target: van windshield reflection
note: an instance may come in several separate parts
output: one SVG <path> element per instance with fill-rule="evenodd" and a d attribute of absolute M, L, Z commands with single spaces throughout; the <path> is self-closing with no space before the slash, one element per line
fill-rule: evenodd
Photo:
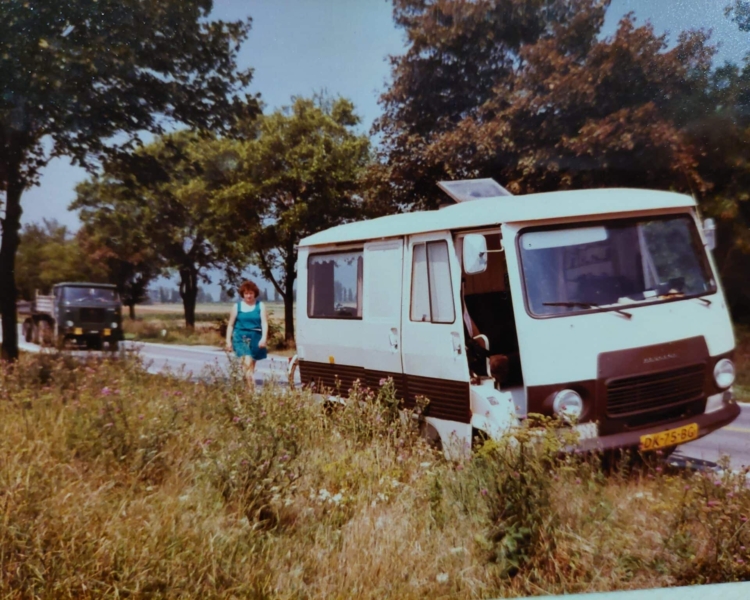
<path fill-rule="evenodd" d="M 615 310 L 622 313 L 622 307 L 699 296 L 715 292 L 716 286 L 694 220 L 687 215 L 639 220 L 614 220 L 594 225 L 566 226 L 522 231 L 519 242 L 528 309 L 534 316 L 554 316 L 594 310 Z"/>

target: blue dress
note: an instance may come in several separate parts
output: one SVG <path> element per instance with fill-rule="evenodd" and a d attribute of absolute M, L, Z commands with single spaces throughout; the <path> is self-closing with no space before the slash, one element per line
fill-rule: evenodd
<path fill-rule="evenodd" d="M 237 302 L 237 314 L 232 335 L 232 344 L 236 357 L 251 356 L 255 361 L 267 358 L 267 348 L 259 348 L 258 344 L 262 336 L 261 313 L 261 301 L 256 301 L 254 309 L 246 312 L 241 311 L 241 302 Z"/>

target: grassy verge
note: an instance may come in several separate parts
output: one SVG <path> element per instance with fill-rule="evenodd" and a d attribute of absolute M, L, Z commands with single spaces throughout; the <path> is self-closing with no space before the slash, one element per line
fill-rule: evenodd
<path fill-rule="evenodd" d="M 115 362 L 103 359 L 82 364 L 61 356 L 28 355 L 13 369 L 0 365 L 0 595 L 12 597 L 133 597 L 416 598 L 431 597 L 476 598 L 627 589 L 750 579 L 746 548 L 750 545 L 750 494 L 742 476 L 668 472 L 659 467 L 604 475 L 595 458 L 562 457 L 552 428 L 539 444 L 523 433 L 512 443 L 487 443 L 465 463 L 448 463 L 419 439 L 416 420 L 400 418 L 390 385 L 377 394 L 355 388 L 346 407 L 327 408 L 312 401 L 308 394 L 269 386 L 253 397 L 247 393 L 236 376 L 194 383 L 171 377 L 148 375 L 136 358 Z"/>

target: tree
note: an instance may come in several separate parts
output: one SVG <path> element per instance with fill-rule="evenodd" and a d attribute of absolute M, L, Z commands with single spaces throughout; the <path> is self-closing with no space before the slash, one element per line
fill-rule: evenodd
<path fill-rule="evenodd" d="M 82 247 L 77 236 L 70 235 L 67 228 L 54 220 L 45 220 L 40 224 L 28 224 L 21 231 L 16 264 L 16 277 L 19 296 L 27 300 L 33 300 L 37 291 L 43 294 L 49 294 L 53 285 L 65 281 L 78 281 L 107 282 L 109 274 L 105 266 L 90 259 L 86 249 Z"/>
<path fill-rule="evenodd" d="M 656 36 L 649 24 L 638 26 L 632 14 L 624 17 L 612 38 L 602 39 L 600 33 L 609 0 L 547 0 L 532 13 L 526 11 L 539 3 L 516 0 L 481 0 L 475 3 L 395 0 L 397 22 L 406 28 L 412 45 L 405 56 L 394 59 L 394 86 L 380 99 L 386 110 L 376 129 L 384 134 L 385 151 L 378 169 L 386 190 L 406 206 L 436 207 L 440 198 L 435 188 L 435 180 L 490 176 L 499 180 L 514 193 L 585 187 L 624 186 L 706 191 L 709 187 L 697 168 L 698 158 L 684 124 L 692 106 L 700 102 L 708 83 L 713 52 L 703 32 L 684 33 L 670 49 L 665 36 Z M 419 100 L 429 93 L 441 98 L 437 106 Z M 474 42 L 485 31 L 479 50 L 473 51 Z M 478 71 L 483 73 L 483 85 L 474 83 Z M 443 86 L 431 89 L 435 79 Z M 455 110 L 453 98 L 461 98 Z"/>
<path fill-rule="evenodd" d="M 141 210 L 137 203 L 109 201 L 102 197 L 109 193 L 117 193 L 119 188 L 99 182 L 84 182 L 77 187 L 77 193 L 82 208 L 78 214 L 83 226 L 78 235 L 79 242 L 85 250 L 88 261 L 106 266 L 109 282 L 116 285 L 123 302 L 129 309 L 129 317 L 135 320 L 135 305 L 148 299 L 148 286 L 155 279 L 164 273 L 164 263 L 156 252 L 151 240 L 144 236 L 145 232 L 141 224 Z M 85 207 L 101 204 L 117 205 L 117 211 L 93 210 Z"/>
<path fill-rule="evenodd" d="M 369 139 L 365 136 L 356 134 L 354 128 L 359 122 L 351 102 L 341 98 L 334 100 L 318 97 L 313 99 L 295 98 L 291 106 L 263 117 L 258 124 L 257 135 L 243 144 L 243 160 L 236 186 L 224 196 L 235 199 L 227 208 L 234 214 L 247 236 L 244 240 L 252 259 L 285 303 L 285 339 L 290 343 L 294 338 L 293 313 L 296 247 L 302 237 L 361 216 L 363 202 L 358 194 L 361 175 L 369 161 Z"/>
<path fill-rule="evenodd" d="M 475 134 L 475 129 L 493 118 L 494 112 L 484 111 L 487 104 L 494 101 L 512 102 L 513 81 L 525 64 L 523 51 L 541 41 L 551 40 L 560 35 L 572 46 L 585 46 L 601 25 L 609 0 L 478 0 L 472 3 L 449 0 L 393 0 L 395 24 L 405 30 L 409 46 L 405 55 L 391 58 L 393 83 L 381 97 L 384 114 L 375 124 L 374 131 L 382 136 L 380 157 L 369 174 L 370 185 L 375 191 L 375 205 L 436 207 L 438 203 L 435 181 L 485 175 L 493 167 L 475 156 L 477 150 L 496 154 L 496 162 L 511 162 L 502 156 L 493 137 L 484 140 Z M 459 141 L 458 136 L 466 138 L 447 163 L 444 148 Z M 565 30 L 577 24 L 579 40 Z"/>
<path fill-rule="evenodd" d="M 746 0 L 734 0 L 734 3 L 727 6 L 725 12 L 738 26 L 741 31 L 750 32 L 750 1 Z"/>
<path fill-rule="evenodd" d="M 183 131 L 161 137 L 154 142 L 126 156 L 104 163 L 102 174 L 77 188 L 77 197 L 70 208 L 80 210 L 82 222 L 93 224 L 111 219 L 113 215 L 128 215 L 129 239 L 140 240 L 149 246 L 150 255 L 156 256 L 164 268 L 177 271 L 180 279 L 179 296 L 183 303 L 186 326 L 191 329 L 195 323 L 195 310 L 200 280 L 209 283 L 208 269 L 222 268 L 231 273 L 238 273 L 248 260 L 235 242 L 246 234 L 238 228 L 234 216 L 223 208 L 225 189 L 231 185 L 238 162 L 234 154 L 235 144 L 228 140 L 220 140 L 193 132 Z"/>
<path fill-rule="evenodd" d="M 0 14 L 0 191 L 6 195 L 0 250 L 0 308 L 3 330 L 2 359 L 17 359 L 15 259 L 18 246 L 22 191 L 36 182 L 41 168 L 53 157 L 66 155 L 78 164 L 89 165 L 93 159 L 133 145 L 142 131 L 160 132 L 171 121 L 223 130 L 239 105 L 256 111 L 257 104 L 247 99 L 240 103 L 237 94 L 250 81 L 250 72 L 237 72 L 235 56 L 250 27 L 249 21 L 228 23 L 207 20 L 212 7 L 212 0 L 49 0 L 42 2 L 3 0 Z M 45 151 L 44 140 L 52 150 Z"/>

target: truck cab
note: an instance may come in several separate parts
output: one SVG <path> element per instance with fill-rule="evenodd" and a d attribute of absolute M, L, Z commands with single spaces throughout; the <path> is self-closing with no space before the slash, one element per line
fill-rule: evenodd
<path fill-rule="evenodd" d="M 31 313 L 23 323 L 24 337 L 28 342 L 47 343 L 52 342 L 62 346 L 67 342 L 73 342 L 77 345 L 84 345 L 91 349 L 102 349 L 105 343 L 110 350 L 117 349 L 119 341 L 123 340 L 120 298 L 115 285 L 83 282 L 65 282 L 53 286 L 51 295 L 47 296 L 37 295 L 31 307 Z"/>

